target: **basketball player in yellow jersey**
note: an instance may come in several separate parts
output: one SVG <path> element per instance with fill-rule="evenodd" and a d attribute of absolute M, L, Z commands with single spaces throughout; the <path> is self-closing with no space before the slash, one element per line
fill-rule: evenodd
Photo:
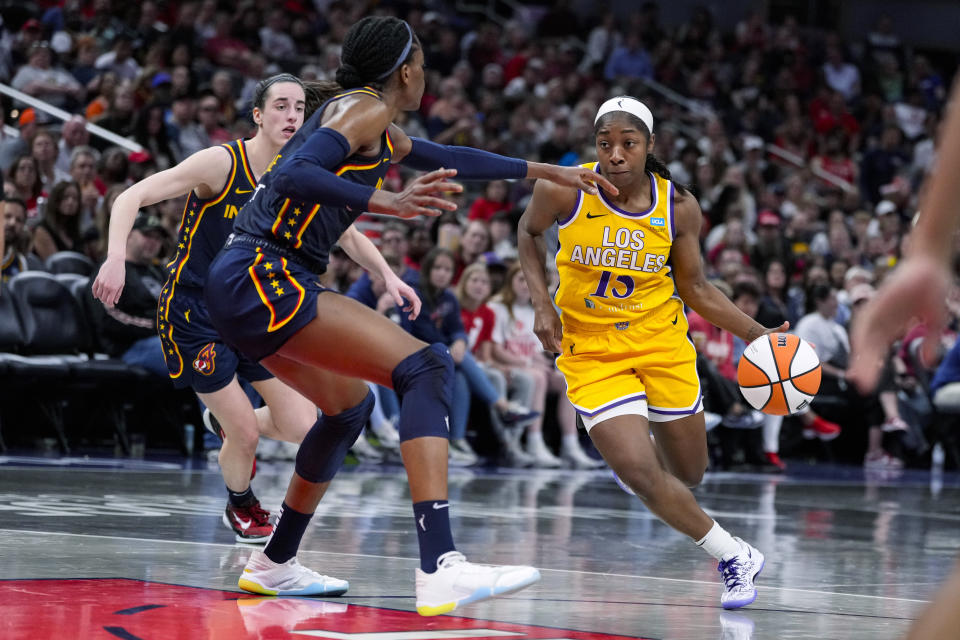
<path fill-rule="evenodd" d="M 669 172 L 653 155 L 653 118 L 649 108 L 634 98 L 620 95 L 602 104 L 595 119 L 597 161 L 593 168 L 617 187 L 619 194 L 591 194 L 539 180 L 519 226 L 520 258 L 536 313 L 535 330 L 545 349 L 560 354 L 557 364 L 567 380 L 568 396 L 597 448 L 622 482 L 666 523 L 689 536 L 715 558 L 724 584 L 721 605 L 729 609 L 745 606 L 756 600 L 755 578 L 765 561 L 761 552 L 726 532 L 699 507 L 688 487 L 698 484 L 709 462 L 695 349 L 688 337 L 684 303 L 710 321 L 749 342 L 770 331 L 786 331 L 788 323 L 769 331 L 740 310 L 703 277 L 699 240 L 701 210 L 695 198 L 669 179 Z M 555 258 L 561 280 L 555 300 L 563 316 L 558 317 L 546 288 L 544 231 L 559 222 L 560 251 Z"/>

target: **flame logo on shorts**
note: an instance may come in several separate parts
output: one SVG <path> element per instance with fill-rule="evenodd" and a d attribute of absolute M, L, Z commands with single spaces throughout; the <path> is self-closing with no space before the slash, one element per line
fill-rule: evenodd
<path fill-rule="evenodd" d="M 209 343 L 202 348 L 193 362 L 193 366 L 194 370 L 203 375 L 208 376 L 214 372 L 215 368 L 215 358 L 216 354 L 215 347 L 215 343 Z"/>

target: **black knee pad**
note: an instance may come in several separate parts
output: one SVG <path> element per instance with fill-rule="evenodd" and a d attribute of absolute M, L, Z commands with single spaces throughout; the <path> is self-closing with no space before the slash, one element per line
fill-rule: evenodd
<path fill-rule="evenodd" d="M 418 437 L 449 437 L 449 415 L 454 376 L 454 364 L 446 345 L 436 343 L 409 356 L 398 364 L 392 375 L 394 387 L 401 400 L 399 432 L 401 442 Z"/>
<path fill-rule="evenodd" d="M 366 424 L 374 408 L 374 396 L 369 390 L 363 401 L 359 404 L 334 416 L 322 415 L 306 435 L 298 450 L 295 465 L 296 473 L 309 482 L 319 483 L 331 480 L 342 465 L 349 447 L 355 442 Z"/>

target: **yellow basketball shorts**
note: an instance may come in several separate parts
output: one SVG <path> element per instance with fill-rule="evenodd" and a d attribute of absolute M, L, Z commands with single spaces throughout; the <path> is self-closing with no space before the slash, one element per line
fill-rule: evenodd
<path fill-rule="evenodd" d="M 564 320 L 563 352 L 556 362 L 566 380 L 568 397 L 581 417 L 588 431 L 595 424 L 619 415 L 642 415 L 652 422 L 667 422 L 694 414 L 702 410 L 702 395 L 696 365 L 696 349 L 687 336 L 688 326 L 681 300 L 672 298 L 657 308 L 629 322 L 585 325 Z"/>

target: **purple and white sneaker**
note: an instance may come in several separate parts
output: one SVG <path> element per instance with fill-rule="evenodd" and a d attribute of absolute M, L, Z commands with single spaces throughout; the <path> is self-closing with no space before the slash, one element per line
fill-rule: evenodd
<path fill-rule="evenodd" d="M 763 554 L 736 536 L 734 539 L 741 545 L 741 552 L 728 560 L 721 560 L 717 566 L 724 583 L 724 591 L 721 597 L 721 604 L 724 609 L 735 609 L 751 604 L 756 600 L 757 592 L 754 581 L 763 568 L 765 560 Z"/>

